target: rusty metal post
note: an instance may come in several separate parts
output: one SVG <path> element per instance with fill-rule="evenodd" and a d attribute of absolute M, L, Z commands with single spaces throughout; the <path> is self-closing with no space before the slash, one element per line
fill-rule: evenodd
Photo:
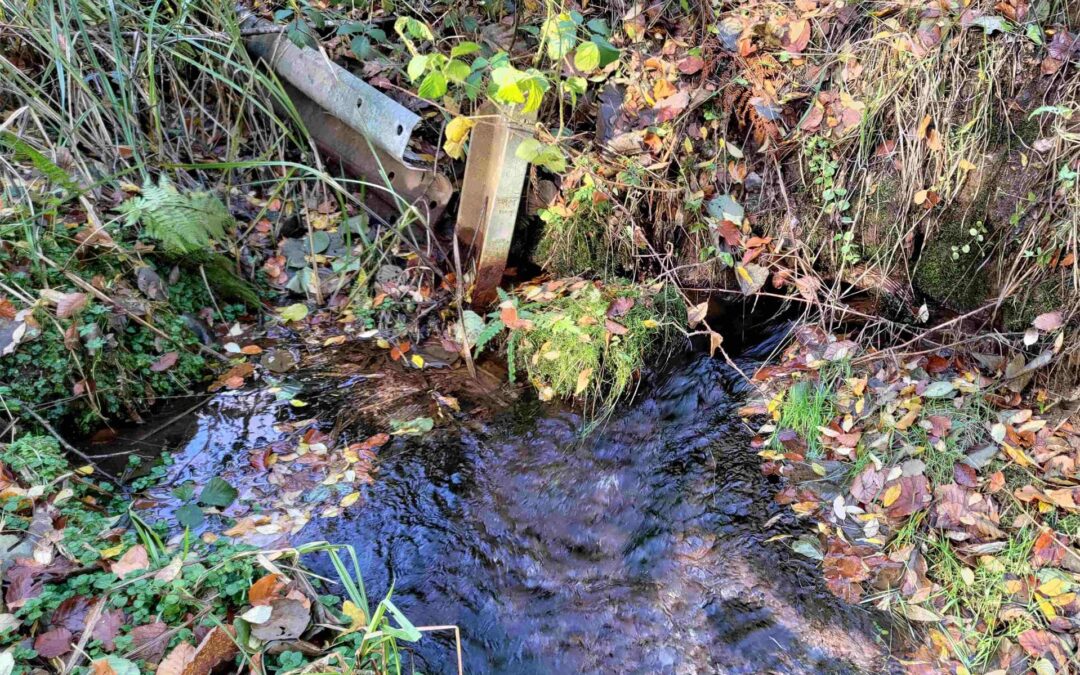
<path fill-rule="evenodd" d="M 528 163 L 516 156 L 518 145 L 532 135 L 520 129 L 524 124 L 535 120 L 535 113 L 512 121 L 489 105 L 481 109 L 481 115 L 472 131 L 458 214 L 456 232 L 460 242 L 475 262 L 476 273 L 472 296 L 474 306 L 481 309 L 490 305 L 497 297 L 496 290 L 504 273 L 514 230 Z"/>

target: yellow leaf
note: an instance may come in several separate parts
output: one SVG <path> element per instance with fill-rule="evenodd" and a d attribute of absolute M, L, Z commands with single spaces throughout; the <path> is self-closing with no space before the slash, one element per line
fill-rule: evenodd
<path fill-rule="evenodd" d="M 328 338 L 323 342 L 323 346 L 339 345 L 346 341 L 346 336 L 341 335 Z"/>
<path fill-rule="evenodd" d="M 366 626 L 367 620 L 365 611 L 350 601 L 346 600 L 342 606 L 342 612 L 351 620 L 351 624 L 345 632 L 350 633 L 354 632 Z"/>
<path fill-rule="evenodd" d="M 446 139 L 443 145 L 444 151 L 452 158 L 459 159 L 463 156 L 464 146 L 470 131 L 475 125 L 475 121 L 466 117 L 459 116 L 455 118 L 447 125 L 445 134 Z"/>
<path fill-rule="evenodd" d="M 1037 602 L 1040 609 L 1047 618 L 1052 620 L 1058 616 L 1052 604 L 1042 597 L 1038 595 L 1036 595 Z"/>
<path fill-rule="evenodd" d="M 410 360 L 416 367 L 422 369 L 425 364 L 424 359 L 418 354 L 414 353 L 411 357 Z"/>
<path fill-rule="evenodd" d="M 579 395 L 587 388 L 594 368 L 586 368 L 579 373 L 577 380 L 574 395 Z"/>
<path fill-rule="evenodd" d="M 961 159 L 958 164 L 960 169 L 966 171 L 970 171 L 976 169 L 976 165 L 973 163 L 965 159 Z"/>
<path fill-rule="evenodd" d="M 974 572 L 969 568 L 965 567 L 960 570 L 961 577 L 966 585 L 970 586 L 974 584 L 975 580 Z"/>
<path fill-rule="evenodd" d="M 647 319 L 642 321 L 642 326 L 651 329 L 656 328 L 660 325 L 658 322 L 652 319 Z"/>
<path fill-rule="evenodd" d="M 123 552 L 125 547 L 121 544 L 116 546 L 105 549 L 99 551 L 100 556 L 103 558 L 109 558 L 114 557 L 118 555 Z"/>
<path fill-rule="evenodd" d="M 895 483 L 886 490 L 883 496 L 882 502 L 883 506 L 888 507 L 898 499 L 902 491 L 901 485 L 899 483 Z"/>
<path fill-rule="evenodd" d="M 295 407 L 305 407 L 308 405 L 305 401 L 298 399 L 292 399 L 289 404 Z"/>
<path fill-rule="evenodd" d="M 1066 581 L 1059 577 L 1053 577 L 1039 586 L 1038 591 L 1044 595 L 1049 597 L 1053 597 L 1061 594 L 1068 589 L 1068 585 Z"/>
<path fill-rule="evenodd" d="M 812 463 L 811 468 L 815 474 L 821 476 L 825 476 L 827 473 L 826 469 L 821 465 L 817 463 Z"/>
<path fill-rule="evenodd" d="M 77 473 L 84 476 L 88 476 L 94 473 L 94 467 L 91 465 L 84 465 L 86 466 L 79 467 L 74 470 L 76 474 Z"/>
<path fill-rule="evenodd" d="M 352 492 L 344 497 L 340 502 L 340 507 L 344 508 L 352 505 L 356 503 L 360 497 L 360 492 Z"/>

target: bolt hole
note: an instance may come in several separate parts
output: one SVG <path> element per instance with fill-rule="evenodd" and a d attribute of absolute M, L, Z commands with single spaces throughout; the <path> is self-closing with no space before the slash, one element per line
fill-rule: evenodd
<path fill-rule="evenodd" d="M 388 180 L 393 181 L 395 177 L 396 173 L 392 171 L 388 173 Z"/>
<path fill-rule="evenodd" d="M 397 135 L 401 135 L 403 133 L 404 129 L 403 125 L 399 124 L 398 126 L 397 124 Z"/>
<path fill-rule="evenodd" d="M 432 199 L 429 203 L 429 208 L 433 210 L 438 207 L 438 202 Z"/>
<path fill-rule="evenodd" d="M 362 107 L 364 102 L 363 99 L 358 99 L 356 105 L 357 109 L 363 108 Z"/>

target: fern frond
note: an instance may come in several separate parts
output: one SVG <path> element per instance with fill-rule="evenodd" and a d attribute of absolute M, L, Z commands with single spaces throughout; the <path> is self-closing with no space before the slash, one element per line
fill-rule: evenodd
<path fill-rule="evenodd" d="M 500 319 L 493 319 L 490 323 L 486 324 L 482 331 L 477 336 L 474 344 L 475 354 L 479 354 L 491 340 L 504 330 L 505 325 Z"/>
<path fill-rule="evenodd" d="M 61 168 L 46 156 L 27 143 L 8 131 L 1 131 L 0 136 L 0 143 L 11 149 L 14 159 L 20 161 L 28 161 L 43 175 L 51 182 L 70 192 L 78 192 L 80 188 L 76 182 Z"/>
<path fill-rule="evenodd" d="M 148 180 L 142 188 L 140 196 L 129 200 L 120 206 L 120 210 L 126 217 L 126 223 L 130 226 L 142 224 L 143 234 L 162 243 L 167 251 L 183 254 L 188 254 L 209 248 L 213 241 L 223 239 L 234 221 L 226 206 L 213 194 L 201 192 L 181 193 L 163 174 L 156 185 Z"/>

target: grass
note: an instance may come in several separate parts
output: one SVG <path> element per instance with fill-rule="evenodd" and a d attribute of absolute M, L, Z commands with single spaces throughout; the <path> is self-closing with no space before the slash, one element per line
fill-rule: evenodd
<path fill-rule="evenodd" d="M 507 352 L 513 368 L 523 370 L 544 401 L 555 396 L 580 399 L 595 418 L 602 418 L 609 414 L 618 400 L 631 392 L 640 374 L 672 348 L 685 322 L 686 309 L 676 292 L 666 287 L 651 289 L 624 282 L 606 284 L 578 281 L 574 289 L 547 302 L 519 304 L 518 318 L 531 322 L 530 326 L 512 329 L 507 340 Z M 632 303 L 628 310 L 609 319 L 609 309 L 619 303 Z M 622 334 L 611 331 L 609 321 L 617 324 Z"/>
<path fill-rule="evenodd" d="M 776 429 L 770 441 L 770 446 L 775 450 L 783 447 L 778 435 L 783 431 L 794 431 L 800 439 L 807 444 L 807 459 L 819 459 L 824 453 L 819 428 L 829 425 L 839 413 L 833 401 L 835 384 L 844 377 L 850 374 L 850 366 L 845 360 L 823 366 L 818 372 L 818 379 L 813 381 L 804 379 L 796 382 L 788 389 L 784 399 L 779 406 L 779 419 L 776 424 Z"/>
<path fill-rule="evenodd" d="M 982 668 L 988 665 L 1002 640 L 1006 638 L 1013 639 L 1036 624 L 1029 618 L 1006 620 L 1001 618 L 1000 612 L 1011 600 L 1012 595 L 1005 585 L 1009 579 L 1023 578 L 1033 572 L 1028 561 L 1034 537 L 1029 530 L 1021 530 L 1017 535 L 1009 538 L 1003 551 L 994 555 L 981 556 L 974 567 L 969 567 L 956 554 L 952 544 L 942 537 L 923 539 L 928 565 L 928 574 L 938 585 L 937 591 L 931 598 L 931 603 L 940 603 L 942 614 L 970 616 L 972 620 L 965 625 L 979 627 L 952 644 L 954 653 L 971 668 Z M 1038 606 L 1030 606 L 1024 617 L 1039 616 Z M 975 646 L 971 648 L 966 645 L 972 638 Z"/>
<path fill-rule="evenodd" d="M 917 423 L 901 434 L 905 447 L 915 447 L 916 456 L 926 464 L 925 474 L 933 485 L 947 484 L 954 481 L 954 465 L 965 457 L 967 451 L 991 441 L 987 425 L 992 420 L 992 411 L 981 396 L 976 394 L 964 397 L 962 406 L 956 407 L 951 400 L 935 399 L 926 399 L 921 413 L 923 420 L 935 415 L 947 418 L 951 421 L 949 433 L 935 443 L 931 443 L 929 432 Z"/>

